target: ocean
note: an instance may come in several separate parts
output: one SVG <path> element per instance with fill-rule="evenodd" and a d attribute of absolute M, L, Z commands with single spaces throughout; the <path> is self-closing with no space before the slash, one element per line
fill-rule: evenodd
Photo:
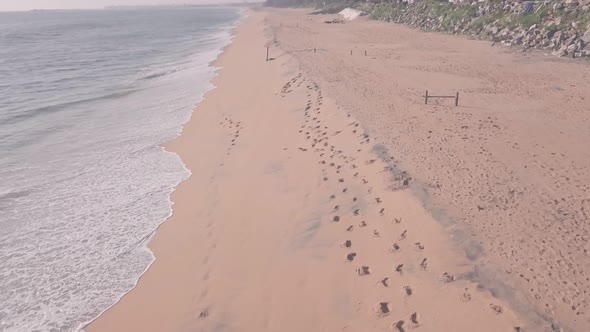
<path fill-rule="evenodd" d="M 146 244 L 157 229 L 171 214 L 170 194 L 178 184 L 191 175 L 178 156 L 163 149 L 162 144 L 176 137 L 205 92 L 211 89 L 215 70 L 211 65 L 231 39 L 232 29 L 241 17 L 240 9 L 217 7 L 169 7 L 165 8 L 120 9 L 88 11 L 37 11 L 14 13 L 0 13 L 0 331 L 78 331 L 115 303 L 132 287 L 155 259 Z"/>

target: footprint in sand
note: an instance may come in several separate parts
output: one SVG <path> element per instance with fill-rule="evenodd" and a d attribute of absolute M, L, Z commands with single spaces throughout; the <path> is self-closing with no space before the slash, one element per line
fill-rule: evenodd
<path fill-rule="evenodd" d="M 444 272 L 440 279 L 443 283 L 450 283 L 455 281 L 455 277 L 446 272 Z"/>
<path fill-rule="evenodd" d="M 199 319 L 203 319 L 208 317 L 209 315 L 209 310 L 207 309 L 202 310 L 199 314 Z"/>
<path fill-rule="evenodd" d="M 346 229 L 349 233 L 350 232 L 352 231 L 354 226 L 350 225 L 352 226 L 350 226 Z"/>
<path fill-rule="evenodd" d="M 206 265 L 207 264 L 208 264 L 210 258 L 209 256 L 205 256 L 202 261 L 202 264 Z"/>
<path fill-rule="evenodd" d="M 378 315 L 380 318 L 386 316 L 391 312 L 389 307 L 389 303 L 387 302 L 380 302 L 377 306 L 377 311 Z"/>
<path fill-rule="evenodd" d="M 404 286 L 403 289 L 405 292 L 407 296 L 411 296 L 413 293 L 413 291 L 411 287 L 409 286 Z"/>
<path fill-rule="evenodd" d="M 420 250 L 424 250 L 425 247 L 420 242 L 416 242 L 415 244 L 418 249 Z"/>
<path fill-rule="evenodd" d="M 361 227 L 366 227 L 367 225 L 366 221 L 360 221 L 362 222 L 358 225 Z"/>
<path fill-rule="evenodd" d="M 383 285 L 385 287 L 389 287 L 389 279 L 390 278 L 386 277 L 385 278 L 379 281 L 379 283 Z"/>
<path fill-rule="evenodd" d="M 395 242 L 389 250 L 389 251 L 393 253 L 398 251 L 400 250 L 400 246 L 396 243 Z"/>
<path fill-rule="evenodd" d="M 359 214 L 359 209 L 357 209 L 353 211 L 353 215 L 355 216 L 358 216 Z"/>
<path fill-rule="evenodd" d="M 359 276 L 363 276 L 370 275 L 371 273 L 370 268 L 367 266 L 361 266 L 361 267 L 357 269 L 357 273 Z"/>
<path fill-rule="evenodd" d="M 342 246 L 348 248 L 350 248 L 352 244 L 351 240 L 346 240 Z"/>
<path fill-rule="evenodd" d="M 465 288 L 465 290 L 463 294 L 461 296 L 461 301 L 463 302 L 467 302 L 471 301 L 472 297 L 469 291 L 469 288 Z"/>
<path fill-rule="evenodd" d="M 423 270 L 427 270 L 428 265 L 427 260 L 427 258 L 424 258 L 420 264 L 420 265 Z"/>
<path fill-rule="evenodd" d="M 399 332 L 405 332 L 405 330 L 403 326 L 405 322 L 403 320 L 399 320 L 401 321 L 396 322 L 393 326 L 394 329 Z"/>
<path fill-rule="evenodd" d="M 338 216 L 334 216 L 333 219 L 334 222 L 339 222 L 340 221 L 340 217 Z"/>
<path fill-rule="evenodd" d="M 203 281 L 207 281 L 209 279 L 210 275 L 209 271 L 207 271 L 203 274 L 202 279 Z"/>
<path fill-rule="evenodd" d="M 378 230 L 374 230 L 373 235 L 375 237 L 380 237 L 380 234 Z"/>
<path fill-rule="evenodd" d="M 397 265 L 397 266 L 395 270 L 397 272 L 401 274 L 399 275 L 403 274 L 403 268 L 404 264 L 401 264 Z"/>
<path fill-rule="evenodd" d="M 494 304 L 490 304 L 490 308 L 497 314 L 502 314 L 503 312 L 503 308 L 500 306 Z"/>
<path fill-rule="evenodd" d="M 348 254 L 347 255 L 347 261 L 352 262 L 355 258 L 357 254 L 353 252 Z"/>
<path fill-rule="evenodd" d="M 416 312 L 415 312 L 410 316 L 410 320 L 413 325 L 413 327 L 418 327 L 420 325 L 419 322 L 419 314 Z"/>
<path fill-rule="evenodd" d="M 380 213 L 381 216 L 383 216 L 385 211 L 385 208 L 382 208 L 379 213 Z"/>
<path fill-rule="evenodd" d="M 404 230 L 400 236 L 400 240 L 402 240 L 406 238 L 407 234 L 407 230 Z"/>

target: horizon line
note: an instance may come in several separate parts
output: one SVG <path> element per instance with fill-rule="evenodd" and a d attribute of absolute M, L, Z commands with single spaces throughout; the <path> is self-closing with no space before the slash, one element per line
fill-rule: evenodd
<path fill-rule="evenodd" d="M 106 6 L 98 8 L 40 8 L 17 10 L 0 10 L 0 13 L 18 13 L 40 11 L 95 11 L 116 9 L 121 8 L 119 9 L 146 8 L 171 7 L 207 7 L 213 6 L 217 7 L 226 6 L 241 6 L 259 4 L 266 2 L 263 0 L 244 0 L 241 2 L 213 3 L 191 4 L 182 3 L 176 4 L 147 5 L 122 5 Z"/>

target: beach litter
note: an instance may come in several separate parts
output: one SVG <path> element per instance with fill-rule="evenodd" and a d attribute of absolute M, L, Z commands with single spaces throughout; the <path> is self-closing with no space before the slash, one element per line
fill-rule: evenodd
<path fill-rule="evenodd" d="M 339 15 L 343 16 L 345 20 L 353 20 L 357 18 L 363 14 L 363 12 L 355 9 L 350 8 L 346 8 L 339 12 Z"/>

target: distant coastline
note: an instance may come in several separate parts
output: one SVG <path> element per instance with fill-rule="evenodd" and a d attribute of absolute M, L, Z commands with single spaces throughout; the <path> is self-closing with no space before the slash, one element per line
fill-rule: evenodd
<path fill-rule="evenodd" d="M 246 1 L 241 3 L 230 2 L 228 3 L 206 4 L 182 4 L 160 5 L 148 5 L 126 6 L 111 6 L 92 8 L 40 8 L 16 10 L 0 10 L 0 14 L 4 13 L 35 12 L 44 12 L 67 11 L 89 11 L 112 10 L 134 10 L 157 9 L 159 10 L 164 9 L 191 8 L 211 8 L 234 7 L 242 7 L 247 8 L 258 7 L 262 7 L 264 3 L 263 1 L 258 1 L 250 2 Z"/>
<path fill-rule="evenodd" d="M 251 2 L 245 1 L 247 2 L 237 3 L 232 2 L 230 3 L 206 4 L 196 4 L 158 5 L 150 5 L 128 6 L 108 6 L 103 9 L 113 10 L 138 9 L 163 9 L 186 8 L 192 8 L 215 7 L 259 7 L 263 6 L 264 2 L 262 1 Z"/>

